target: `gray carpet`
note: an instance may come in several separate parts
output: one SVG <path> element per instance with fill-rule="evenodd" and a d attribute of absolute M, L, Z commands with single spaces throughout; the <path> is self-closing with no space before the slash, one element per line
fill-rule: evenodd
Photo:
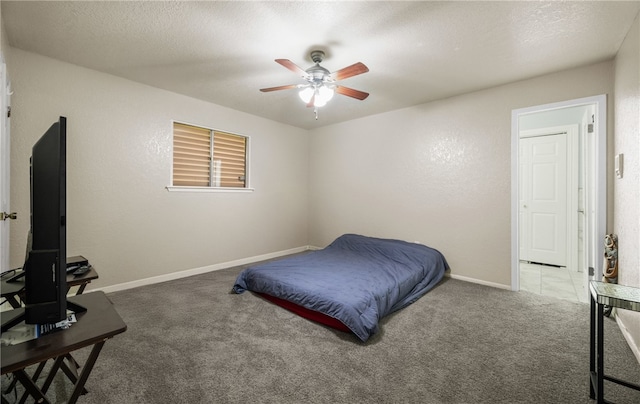
<path fill-rule="evenodd" d="M 380 332 L 364 344 L 351 335 L 330 329 L 299 317 L 250 293 L 235 296 L 230 290 L 242 266 L 160 284 L 115 293 L 108 295 L 129 327 L 126 332 L 107 342 L 86 386 L 90 393 L 81 397 L 79 403 L 454 403 L 592 403 L 588 396 L 589 336 L 589 306 L 523 292 L 515 293 L 447 278 L 416 303 L 382 320 Z M 605 366 L 607 373 L 640 384 L 640 367 L 613 320 L 607 320 L 605 327 Z M 640 403 L 640 393 L 605 381 L 605 398 L 619 403 Z M 53 389 L 60 403 L 68 392 L 68 384 L 59 377 Z M 75 356 L 83 360 L 89 350 L 79 350 Z"/>

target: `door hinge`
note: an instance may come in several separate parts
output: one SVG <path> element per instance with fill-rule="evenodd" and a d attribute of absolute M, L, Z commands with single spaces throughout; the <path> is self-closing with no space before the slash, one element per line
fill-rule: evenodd
<path fill-rule="evenodd" d="M 587 127 L 587 133 L 593 133 L 594 131 L 594 124 L 588 124 Z"/>
<path fill-rule="evenodd" d="M 0 212 L 0 220 L 4 221 L 8 219 L 15 220 L 17 219 L 17 213 L 15 212 L 10 213 L 4 212 Z"/>
<path fill-rule="evenodd" d="M 10 118 L 11 116 L 11 108 L 9 105 L 7 108 L 7 118 Z"/>

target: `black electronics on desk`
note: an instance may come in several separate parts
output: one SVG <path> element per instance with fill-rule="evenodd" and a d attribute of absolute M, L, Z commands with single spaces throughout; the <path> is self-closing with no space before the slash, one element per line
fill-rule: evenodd
<path fill-rule="evenodd" d="M 66 267 L 69 268 L 75 266 L 85 266 L 89 264 L 88 260 L 85 257 L 81 256 L 75 256 L 73 257 L 67 257 L 66 262 Z"/>

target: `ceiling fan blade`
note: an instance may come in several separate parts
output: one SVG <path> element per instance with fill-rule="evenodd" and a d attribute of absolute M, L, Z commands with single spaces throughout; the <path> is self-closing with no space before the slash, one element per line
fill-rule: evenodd
<path fill-rule="evenodd" d="M 274 87 L 260 89 L 261 92 L 267 92 L 280 90 L 284 90 L 297 88 L 300 86 L 293 84 L 291 85 L 286 85 Z"/>
<path fill-rule="evenodd" d="M 304 70 L 289 60 L 287 59 L 276 59 L 275 62 L 276 62 L 295 73 L 306 79 L 309 77 L 309 74 Z"/>
<path fill-rule="evenodd" d="M 368 72 L 370 70 L 362 62 L 358 62 L 352 65 L 336 71 L 330 74 L 331 78 L 336 81 L 343 80 L 350 77 L 364 73 Z"/>
<path fill-rule="evenodd" d="M 364 92 L 350 88 L 342 86 L 336 86 L 335 91 L 339 94 L 362 100 L 366 99 L 369 95 L 369 93 Z"/>

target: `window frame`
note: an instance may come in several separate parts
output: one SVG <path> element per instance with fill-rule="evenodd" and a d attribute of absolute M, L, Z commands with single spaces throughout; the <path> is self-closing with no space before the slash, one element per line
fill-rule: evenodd
<path fill-rule="evenodd" d="M 170 152 L 171 160 L 169 181 L 170 185 L 166 186 L 167 191 L 174 192 L 194 192 L 201 193 L 220 192 L 241 193 L 252 192 L 255 190 L 251 186 L 250 164 L 251 148 L 251 138 L 250 136 L 231 131 L 212 128 L 204 125 L 191 123 L 186 121 L 178 120 L 171 120 L 171 141 Z M 196 127 L 210 131 L 211 150 L 210 151 L 210 169 L 212 169 L 211 160 L 213 156 L 215 145 L 215 132 L 220 132 L 231 135 L 242 137 L 245 139 L 245 183 L 244 187 L 226 187 L 204 186 L 189 186 L 173 185 L 174 173 L 174 132 L 176 123 Z"/>

